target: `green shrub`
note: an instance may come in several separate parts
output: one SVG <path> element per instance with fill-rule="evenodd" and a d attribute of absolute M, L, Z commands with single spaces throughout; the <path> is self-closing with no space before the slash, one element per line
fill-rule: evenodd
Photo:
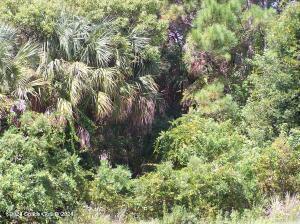
<path fill-rule="evenodd" d="M 93 202 L 102 207 L 108 209 L 111 213 L 120 211 L 122 208 L 126 208 L 126 196 L 130 193 L 131 187 L 131 174 L 129 170 L 123 166 L 119 166 L 115 168 L 111 168 L 106 160 L 102 161 L 95 178 L 91 185 L 90 195 Z"/>
<path fill-rule="evenodd" d="M 215 216 L 220 210 L 230 212 L 232 209 L 241 211 L 245 208 L 249 208 L 253 202 L 253 199 L 249 193 L 246 185 L 247 181 L 245 181 L 242 174 L 235 166 L 237 159 L 234 154 L 233 156 L 224 157 L 211 163 L 204 163 L 200 158 L 192 158 L 187 166 L 179 170 L 174 170 L 169 162 L 158 166 L 157 171 L 145 175 L 136 180 L 134 189 L 135 197 L 135 212 L 142 217 L 158 217 L 167 212 L 171 212 L 174 206 L 180 206 L 190 212 L 200 217 Z"/>
<path fill-rule="evenodd" d="M 175 205 L 175 198 L 179 193 L 180 184 L 177 178 L 177 173 L 172 168 L 171 162 L 158 165 L 156 172 L 148 173 L 135 180 L 134 185 L 134 197 L 133 201 L 130 205 L 131 209 L 139 217 L 144 217 L 151 218 L 160 217 Z"/>
<path fill-rule="evenodd" d="M 19 0 L 15 1 L 9 0 L 5 0 L 0 2 L 0 12 L 1 14 L 0 19 L 11 22 L 26 29 L 23 30 L 29 29 L 28 28 L 37 32 L 42 36 L 47 36 L 52 34 L 54 30 L 55 20 L 66 4 L 62 4 L 62 1 L 52 0 L 53 1 L 41 0 L 35 0 L 31 1 L 27 0 Z"/>
<path fill-rule="evenodd" d="M 254 167 L 255 172 L 258 180 L 259 186 L 262 192 L 268 195 L 279 195 L 284 196 L 286 192 L 295 193 L 299 193 L 300 189 L 300 153 L 299 149 L 294 149 L 290 147 L 286 139 L 282 137 L 276 139 L 270 147 L 263 149 Z"/>
<path fill-rule="evenodd" d="M 12 126 L 0 139 L 0 210 L 2 214 L 7 214 L 7 220 L 12 220 L 17 218 L 10 217 L 10 213 L 18 211 L 23 212 L 42 212 L 71 211 L 83 197 L 84 181 L 84 173 L 78 164 L 79 158 L 68 151 L 65 139 L 64 129 L 60 127 L 55 117 L 49 117 L 32 113 L 25 113 L 20 120 L 20 127 L 16 128 Z M 18 220 L 30 220 L 23 216 Z M 43 217 L 36 217 L 43 219 Z"/>
<path fill-rule="evenodd" d="M 299 115 L 300 111 L 299 106 L 299 84 L 300 80 L 299 71 L 300 60 L 299 62 L 300 48 L 299 40 L 300 26 L 300 6 L 299 1 L 289 5 L 279 17 L 279 18 L 273 21 L 267 33 L 267 38 L 268 47 L 262 55 L 256 55 L 253 61 L 254 68 L 249 78 L 252 88 L 251 93 L 244 108 L 242 113 L 245 121 L 245 129 L 248 133 L 249 137 L 255 141 L 259 145 L 265 145 L 271 143 L 280 133 L 284 132 L 288 133 L 292 129 L 299 127 L 300 123 Z"/>
<path fill-rule="evenodd" d="M 177 166 L 185 166 L 191 157 L 196 156 L 200 158 L 205 162 L 209 162 L 217 158 L 224 153 L 228 153 L 231 151 L 236 151 L 242 148 L 244 143 L 244 138 L 236 132 L 234 127 L 230 121 L 222 122 L 220 123 L 216 122 L 212 119 L 203 118 L 196 113 L 192 113 L 184 116 L 174 121 L 171 127 L 168 131 L 161 133 L 156 142 L 155 149 L 158 154 L 166 161 L 172 161 Z"/>

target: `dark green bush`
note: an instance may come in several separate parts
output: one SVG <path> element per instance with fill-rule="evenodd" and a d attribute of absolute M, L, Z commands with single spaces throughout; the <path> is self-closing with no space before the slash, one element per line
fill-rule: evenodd
<path fill-rule="evenodd" d="M 25 113 L 20 120 L 20 127 L 11 127 L 0 139 L 0 210 L 2 214 L 7 214 L 7 220 L 12 220 L 15 218 L 8 216 L 13 212 L 42 212 L 71 211 L 75 208 L 77 204 L 84 196 L 84 173 L 78 164 L 79 158 L 68 151 L 65 139 L 64 128 L 59 127 L 59 123 L 54 116 L 48 117 L 46 115 L 31 113 Z M 28 219 L 23 216 L 18 220 L 34 220 L 38 217 Z"/>

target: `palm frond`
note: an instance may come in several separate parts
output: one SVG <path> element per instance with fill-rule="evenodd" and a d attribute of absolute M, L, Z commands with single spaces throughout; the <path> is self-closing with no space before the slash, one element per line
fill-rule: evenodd
<path fill-rule="evenodd" d="M 155 102 L 151 99 L 149 99 L 145 97 L 140 97 L 136 99 L 136 102 L 134 108 L 133 113 L 131 116 L 133 123 L 134 126 L 141 127 L 146 127 L 152 124 L 154 119 L 155 111 Z"/>
<path fill-rule="evenodd" d="M 72 118 L 73 116 L 73 111 L 71 102 L 65 99 L 61 98 L 59 98 L 57 102 L 57 110 L 59 114 L 63 116 L 68 118 Z"/>
<path fill-rule="evenodd" d="M 76 60 L 77 55 L 78 55 L 82 48 L 82 45 L 87 37 L 90 30 L 90 25 L 86 19 L 76 16 L 70 14 L 64 11 L 63 10 L 61 14 L 55 24 L 55 34 L 49 41 L 49 50 L 56 56 L 63 56 L 67 60 Z"/>
<path fill-rule="evenodd" d="M 143 92 L 147 95 L 157 95 L 158 93 L 158 86 L 156 82 L 155 81 L 152 76 L 148 75 L 147 76 L 143 76 L 138 78 L 139 84 L 137 84 L 140 88 L 141 92 Z M 142 85 L 139 85 L 140 84 Z"/>
<path fill-rule="evenodd" d="M 70 97 L 71 101 L 74 106 L 78 105 L 81 100 L 86 92 L 91 92 L 90 77 L 91 72 L 89 67 L 83 63 L 79 62 L 74 62 L 69 68 L 69 75 Z"/>
<path fill-rule="evenodd" d="M 113 107 L 112 102 L 110 98 L 106 93 L 102 92 L 98 92 L 97 99 L 97 115 L 98 119 L 104 118 L 105 117 L 111 114 Z"/>
<path fill-rule="evenodd" d="M 31 96 L 35 97 L 39 97 L 38 90 L 36 89 L 48 84 L 49 83 L 42 78 L 37 76 L 37 74 L 31 69 L 27 69 L 23 68 L 16 82 L 16 84 L 12 93 L 12 95 L 19 99 L 26 100 L 30 99 L 27 97 Z"/>
<path fill-rule="evenodd" d="M 14 63 L 19 66 L 32 66 L 32 59 L 33 60 L 38 58 L 39 54 L 39 46 L 36 44 L 30 41 L 21 46 L 21 47 L 17 53 L 14 58 Z M 30 61 L 31 63 L 29 63 Z"/>
<path fill-rule="evenodd" d="M 110 33 L 103 33 L 103 34 L 96 36 L 90 36 L 85 40 L 87 44 L 83 47 L 80 60 L 90 65 L 93 65 L 99 67 L 104 67 L 108 65 L 111 60 L 113 56 L 113 49 L 111 45 L 111 41 L 112 37 Z"/>
<path fill-rule="evenodd" d="M 3 41 L 14 41 L 16 37 L 17 32 L 16 29 L 6 24 L 0 23 L 0 39 L 1 43 Z"/>
<path fill-rule="evenodd" d="M 70 15 L 67 13 L 62 13 L 60 17 L 56 23 L 55 37 L 51 39 L 50 44 L 53 52 L 58 44 L 58 52 L 54 52 L 55 54 L 60 53 L 66 60 L 81 61 L 91 66 L 102 67 L 107 66 L 111 59 L 113 55 L 113 51 L 111 42 L 112 36 L 112 30 L 105 25 L 105 26 L 101 24 L 97 25 L 92 24 L 85 19 L 77 16 Z"/>
<path fill-rule="evenodd" d="M 118 85 L 117 84 L 121 81 L 118 72 L 115 68 L 101 68 L 94 71 L 93 70 L 92 83 L 94 88 L 101 91 L 111 95 L 111 96 L 116 94 L 117 92 Z"/>
<path fill-rule="evenodd" d="M 16 30 L 10 26 L 2 23 L 0 23 L 0 75 L 2 72 L 2 74 L 6 72 L 5 70 L 9 68 L 12 63 L 13 53 L 13 46 L 15 43 L 16 34 Z"/>
<path fill-rule="evenodd" d="M 136 85 L 134 83 L 130 83 L 126 82 L 125 84 L 124 82 L 124 85 L 120 87 L 120 95 L 124 97 L 136 97 L 138 93 L 138 89 Z"/>
<path fill-rule="evenodd" d="M 136 30 L 132 30 L 132 31 L 129 36 L 129 38 L 133 47 L 134 53 L 137 54 L 138 54 L 148 46 L 150 41 L 150 38 L 145 37 L 145 34 L 140 32 Z"/>
<path fill-rule="evenodd" d="M 61 60 L 56 59 L 46 64 L 46 61 L 45 63 L 41 63 L 38 69 L 37 68 L 37 72 L 43 76 L 46 80 L 50 80 L 52 79 L 58 74 L 62 73 L 64 69 L 64 62 Z"/>
<path fill-rule="evenodd" d="M 99 66 L 107 66 L 110 61 L 111 60 L 113 55 L 112 51 L 111 42 L 111 36 L 107 34 L 105 34 L 98 38 L 95 44 L 96 58 L 98 67 Z"/>

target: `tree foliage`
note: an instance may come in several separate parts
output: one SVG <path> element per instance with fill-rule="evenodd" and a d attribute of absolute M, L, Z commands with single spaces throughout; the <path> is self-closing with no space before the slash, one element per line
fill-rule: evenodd
<path fill-rule="evenodd" d="M 254 61 L 254 68 L 253 72 L 249 78 L 253 88 L 250 96 L 244 110 L 244 114 L 248 132 L 250 136 L 257 141 L 261 142 L 272 139 L 277 136 L 282 132 L 288 133 L 293 128 L 299 126 L 299 58 L 299 4 L 296 3 L 286 8 L 286 10 L 274 24 L 268 33 L 268 49 L 261 55 L 257 55 Z M 285 37 L 282 37 L 284 32 Z"/>
<path fill-rule="evenodd" d="M 297 210 L 300 179 L 299 74 L 300 6 L 296 1 L 189 0 L 185 1 L 171 0 L 1 0 L 0 5 L 0 218 L 4 217 L 4 222 L 30 223 L 34 222 L 49 223 L 58 222 L 59 217 L 15 217 L 7 215 L 17 211 L 78 211 L 74 219 L 59 219 L 68 222 L 109 222 L 117 218 L 119 223 L 134 222 L 143 219 L 155 219 L 163 223 L 240 223 L 244 220 L 253 223 L 253 219 L 262 216 L 272 218 L 282 209 L 287 217 L 292 217 Z M 102 212 L 109 213 L 110 217 L 102 218 Z M 99 209 L 95 219 L 90 216 Z"/>

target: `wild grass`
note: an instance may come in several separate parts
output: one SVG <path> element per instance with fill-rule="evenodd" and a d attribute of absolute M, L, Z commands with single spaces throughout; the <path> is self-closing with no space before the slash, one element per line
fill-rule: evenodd
<path fill-rule="evenodd" d="M 99 207 L 95 207 L 83 206 L 76 212 L 74 217 L 66 218 L 61 220 L 59 224 L 137 224 L 209 224 L 295 224 L 300 223 L 300 199 L 299 195 L 293 195 L 287 194 L 282 200 L 279 196 L 272 197 L 266 205 L 261 207 L 257 207 L 251 210 L 245 211 L 244 213 L 232 212 L 231 214 L 219 215 L 213 218 L 205 218 L 199 219 L 196 214 L 189 213 L 180 207 L 175 207 L 172 213 L 166 214 L 160 219 L 146 220 L 138 220 L 132 217 L 127 216 L 125 211 L 121 211 L 116 215 L 112 216 Z"/>

